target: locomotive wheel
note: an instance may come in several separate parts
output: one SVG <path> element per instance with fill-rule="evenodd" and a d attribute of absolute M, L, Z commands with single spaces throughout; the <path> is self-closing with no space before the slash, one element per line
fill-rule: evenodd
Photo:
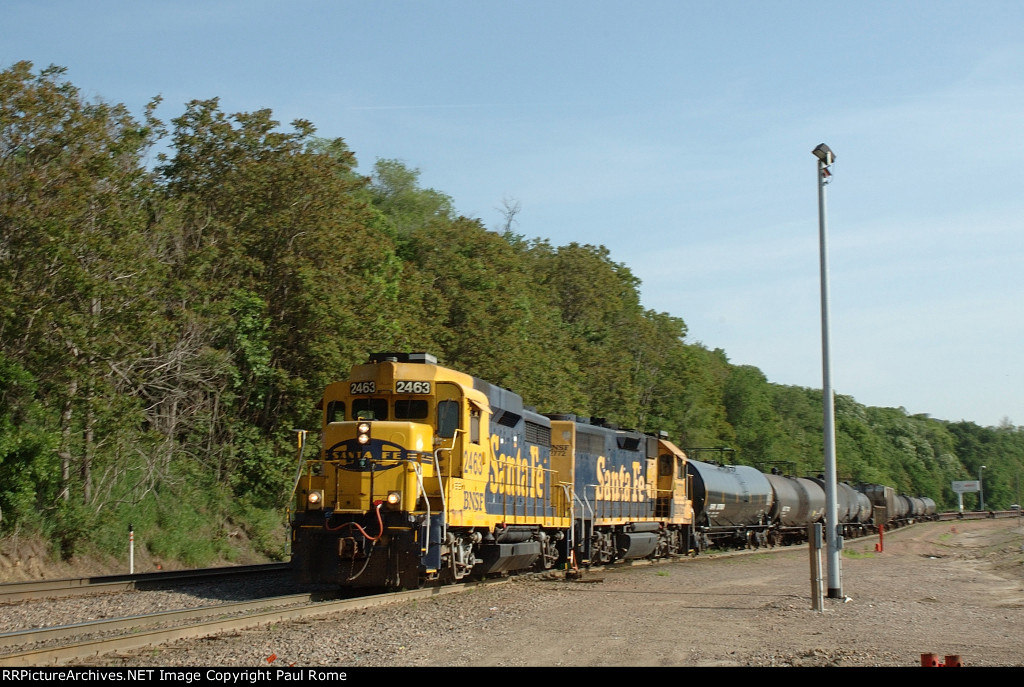
<path fill-rule="evenodd" d="M 611 563 L 614 558 L 614 549 L 610 535 L 602 533 L 594 533 L 592 543 L 592 562 L 595 564 L 604 564 Z"/>
<path fill-rule="evenodd" d="M 534 565 L 534 569 L 538 571 L 543 571 L 552 569 L 561 557 L 556 541 L 552 537 L 541 543 L 541 554 L 537 559 Z"/>

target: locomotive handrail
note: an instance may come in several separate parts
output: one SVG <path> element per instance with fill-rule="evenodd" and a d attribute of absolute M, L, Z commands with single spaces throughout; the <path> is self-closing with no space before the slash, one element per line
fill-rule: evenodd
<path fill-rule="evenodd" d="M 595 505 L 597 500 L 596 497 L 596 491 L 597 485 L 587 484 L 589 485 L 584 485 L 583 502 L 586 506 L 591 516 L 591 519 L 594 519 L 597 515 L 595 506 L 591 504 L 587 496 L 587 488 L 593 487 L 595 491 Z"/>
<path fill-rule="evenodd" d="M 417 460 L 414 464 L 413 469 L 417 479 L 417 483 L 419 491 L 417 497 L 422 496 L 426 510 L 426 533 L 424 539 L 424 546 L 421 548 L 425 556 L 429 551 L 429 537 L 431 521 L 431 513 L 430 502 L 423 483 L 422 470 L 422 466 Z M 438 469 L 435 455 L 435 461 L 434 465 L 436 473 Z M 440 482 L 440 474 L 439 476 L 439 484 Z"/>
<path fill-rule="evenodd" d="M 437 474 L 442 505 L 442 512 L 445 516 L 442 520 L 442 543 L 447 539 L 448 517 L 446 492 L 448 483 L 443 480 L 443 476 L 440 469 L 439 458 L 439 454 L 442 450 L 446 450 L 450 452 L 454 450 L 457 437 L 459 432 L 466 432 L 460 428 L 455 428 L 451 440 L 451 445 L 448 447 L 440 446 L 433 451 L 435 473 Z M 424 550 L 429 551 L 429 532 L 430 528 L 429 507 L 429 499 L 425 499 L 427 502 L 428 516 L 427 523 L 427 532 L 425 540 L 427 548 Z M 449 456 L 449 478 L 450 476 L 451 456 Z"/>
<path fill-rule="evenodd" d="M 567 553 L 567 564 L 572 564 L 575 560 L 570 558 L 570 553 L 575 551 L 575 495 L 573 485 L 567 482 L 559 482 L 569 509 L 569 522 L 566 551 Z"/>
<path fill-rule="evenodd" d="M 592 524 L 594 519 L 595 513 L 593 508 L 586 496 L 586 485 L 583 492 L 582 499 L 576 494 L 575 489 L 572 490 L 574 502 L 579 502 L 584 506 L 585 510 L 589 512 L 591 525 L 591 535 L 592 533 Z M 585 538 L 589 536 L 587 532 L 586 524 L 587 520 L 586 516 L 588 512 L 584 512 L 580 522 L 580 535 Z M 575 526 L 576 522 L 574 512 L 571 523 L 570 530 L 575 532 Z"/>
<path fill-rule="evenodd" d="M 645 506 L 652 506 L 652 500 L 643 498 L 643 494 L 647 491 L 647 487 L 631 486 L 633 487 L 616 487 L 639 497 L 635 500 L 627 502 L 620 517 L 639 517 L 659 519 L 653 510 L 645 515 L 642 511 Z M 602 485 L 592 484 L 587 484 L 584 489 L 593 488 L 595 492 L 594 505 L 590 510 L 592 515 L 611 518 L 616 516 L 608 510 L 614 508 L 615 504 L 622 506 L 622 499 L 598 501 L 597 496 L 597 489 Z M 674 493 L 674 489 L 659 489 L 655 488 L 655 503 L 659 494 L 664 493 L 671 497 Z M 602 502 L 604 506 L 599 506 Z"/>
<path fill-rule="evenodd" d="M 302 475 L 305 466 L 303 458 L 304 450 L 304 440 L 308 430 L 295 429 L 297 434 L 298 454 L 298 467 L 296 477 L 294 481 L 293 488 L 289 500 L 289 509 L 295 497 Z"/>

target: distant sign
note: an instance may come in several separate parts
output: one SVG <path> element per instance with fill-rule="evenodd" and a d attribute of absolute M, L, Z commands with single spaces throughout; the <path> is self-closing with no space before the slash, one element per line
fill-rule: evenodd
<path fill-rule="evenodd" d="M 972 493 L 980 491 L 980 482 L 976 480 L 969 481 L 952 481 L 952 490 L 956 493 Z"/>

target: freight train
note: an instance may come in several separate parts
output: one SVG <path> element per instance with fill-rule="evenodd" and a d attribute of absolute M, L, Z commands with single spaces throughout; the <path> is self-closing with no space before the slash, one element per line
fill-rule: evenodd
<path fill-rule="evenodd" d="M 715 465 L 692 460 L 666 437 L 619 428 L 600 419 L 566 414 L 541 415 L 525 406 L 520 395 L 440 364 L 427 353 L 380 353 L 352 369 L 348 379 L 328 385 L 322 397 L 322 450 L 315 458 L 301 461 L 294 491 L 296 502 L 291 518 L 292 563 L 298 582 L 357 587 L 410 588 L 516 571 L 573 568 L 627 559 L 679 556 L 715 545 L 773 545 L 797 540 L 806 523 L 822 518 L 825 496 L 819 481 L 768 475 L 744 465 Z M 870 527 L 879 510 L 868 507 L 869 514 L 842 509 L 840 519 L 851 526 Z M 879 487 L 879 497 L 896 514 L 899 501 L 888 487 Z"/>
<path fill-rule="evenodd" d="M 692 479 L 693 506 L 695 513 L 693 544 L 697 551 L 716 546 L 768 546 L 798 543 L 806 540 L 808 524 L 824 522 L 826 502 L 824 479 L 784 476 L 777 469 L 765 474 L 750 466 L 702 462 L 689 457 L 686 470 Z M 937 518 L 937 506 L 929 497 L 909 497 L 897 494 L 892 487 L 875 484 L 850 484 L 837 482 L 837 517 L 843 537 L 855 537 L 878 531 L 879 526 L 891 528 Z M 690 457 L 711 451 L 723 453 L 729 449 L 688 449 Z"/>

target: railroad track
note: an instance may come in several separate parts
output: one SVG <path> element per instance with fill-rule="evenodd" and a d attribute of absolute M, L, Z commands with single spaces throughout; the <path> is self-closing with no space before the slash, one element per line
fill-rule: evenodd
<path fill-rule="evenodd" d="M 181 585 L 234 577 L 271 574 L 277 572 L 284 573 L 289 570 L 289 562 L 267 564 L 147 573 L 21 582 L 0 585 L 0 604 L 43 598 L 55 598 L 125 591 L 162 588 L 172 585 Z"/>
<path fill-rule="evenodd" d="M 507 582 L 509 577 L 355 598 L 337 599 L 342 592 L 323 592 L 305 593 L 93 621 L 41 628 L 26 629 L 0 634 L 0 666 L 37 666 L 58 665 L 94 659 L 99 656 L 153 646 L 184 639 L 198 638 L 302 618 L 428 598 L 444 594 L 459 593 L 487 585 Z M 772 549 L 715 552 L 706 554 L 704 558 L 728 557 L 761 552 L 791 550 L 797 547 L 779 547 Z M 654 565 L 686 559 L 630 561 L 627 565 Z M 605 570 L 605 566 L 598 566 L 588 571 L 598 573 Z M 161 586 L 175 583 L 163 577 Z M 546 576 L 562 574 L 550 571 L 539 575 Z M 182 576 L 177 579 L 190 579 L 195 576 Z"/>
<path fill-rule="evenodd" d="M 65 664 L 119 651 L 128 651 L 182 639 L 202 637 L 300 618 L 402 602 L 467 591 L 483 584 L 502 583 L 506 580 L 455 585 L 368 596 L 354 599 L 325 599 L 323 593 L 299 594 L 197 608 L 0 634 L 0 651 L 33 643 L 38 646 L 14 652 L 0 653 L 0 666 L 40 666 Z"/>
<path fill-rule="evenodd" d="M 31 666 L 60 665 L 121 651 L 128 651 L 184 639 L 203 637 L 307 617 L 366 608 L 470 590 L 481 585 L 504 582 L 499 580 L 423 589 L 340 600 L 330 592 L 306 593 L 57 626 L 22 630 L 0 634 L 0 666 Z M 71 594 L 93 594 L 101 592 L 161 588 L 235 575 L 251 575 L 285 571 L 288 564 L 143 574 L 7 585 L 0 587 L 0 599 L 31 598 L 41 596 L 53 598 Z M 1017 511 L 1000 512 L 948 513 L 939 514 L 939 520 L 971 519 L 1019 516 Z M 792 550 L 803 545 L 708 553 L 702 558 Z"/>
<path fill-rule="evenodd" d="M 955 511 L 951 512 L 939 513 L 937 518 L 941 521 L 952 520 L 963 520 L 986 519 L 1014 517 L 1021 517 L 1021 510 L 1007 510 L 1005 511 L 969 511 L 959 512 Z"/>

